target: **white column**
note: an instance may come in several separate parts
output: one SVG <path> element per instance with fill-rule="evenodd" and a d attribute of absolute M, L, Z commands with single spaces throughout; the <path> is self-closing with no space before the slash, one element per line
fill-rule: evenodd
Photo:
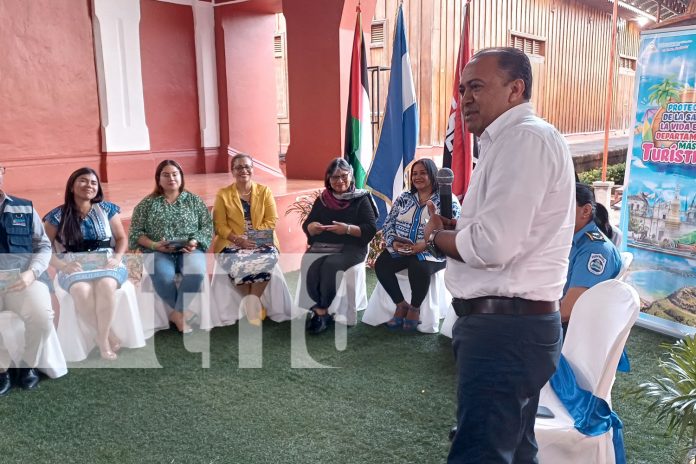
<path fill-rule="evenodd" d="M 207 148 L 219 147 L 220 143 L 217 77 L 213 4 L 208 2 L 194 0 L 193 7 L 194 24 L 198 96 L 199 100 L 199 115 L 202 147 Z"/>
<path fill-rule="evenodd" d="M 149 134 L 145 118 L 141 64 L 139 28 L 140 14 L 140 0 L 93 0 L 93 22 L 102 131 L 102 151 L 110 152 L 146 151 L 150 149 Z"/>
<path fill-rule="evenodd" d="M 608 181 L 604 182 L 600 181 L 594 181 L 592 185 L 594 190 L 595 200 L 606 207 L 607 211 L 611 211 L 610 207 L 611 205 L 611 190 L 614 185 L 614 181 Z"/>

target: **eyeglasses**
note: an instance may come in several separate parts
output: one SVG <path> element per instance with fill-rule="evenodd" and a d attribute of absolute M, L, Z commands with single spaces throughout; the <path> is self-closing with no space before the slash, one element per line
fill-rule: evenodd
<path fill-rule="evenodd" d="M 348 182 L 350 176 L 347 174 L 342 174 L 344 175 L 340 175 L 330 176 L 329 178 L 331 182 L 337 182 L 341 181 L 344 182 Z"/>
<path fill-rule="evenodd" d="M 251 172 L 253 168 L 253 166 L 249 165 L 239 165 L 234 167 L 234 170 L 239 172 L 244 171 Z"/>
<path fill-rule="evenodd" d="M 3 166 L 0 166 L 0 174 L 5 174 L 7 168 Z"/>

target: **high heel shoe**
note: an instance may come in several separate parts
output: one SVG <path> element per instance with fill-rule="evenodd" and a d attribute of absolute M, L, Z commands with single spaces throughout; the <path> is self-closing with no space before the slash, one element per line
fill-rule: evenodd
<path fill-rule="evenodd" d="M 402 327 L 404 322 L 404 317 L 393 316 L 390 320 L 385 323 L 386 327 L 391 330 L 396 330 Z"/>
<path fill-rule="evenodd" d="M 248 303 L 244 308 L 244 312 L 250 325 L 257 327 L 261 326 L 262 322 L 266 317 L 266 311 L 264 307 L 259 305 L 260 310 L 255 308 L 250 311 Z"/>
<path fill-rule="evenodd" d="M 403 323 L 403 330 L 407 332 L 411 332 L 416 330 L 418 325 L 421 324 L 420 317 L 420 309 L 413 306 L 409 306 L 409 313 L 416 313 L 419 319 L 409 319 L 407 314 L 406 318 L 404 318 Z"/>
<path fill-rule="evenodd" d="M 401 303 L 396 306 L 394 316 L 390 320 L 385 323 L 386 327 L 391 330 L 396 330 L 402 327 L 409 308 L 403 305 L 406 303 Z M 401 316 L 396 315 L 401 313 Z"/>

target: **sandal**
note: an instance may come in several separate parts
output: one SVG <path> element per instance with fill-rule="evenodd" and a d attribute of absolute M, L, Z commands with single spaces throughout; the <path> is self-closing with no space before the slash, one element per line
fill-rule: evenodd
<path fill-rule="evenodd" d="M 421 324 L 420 317 L 420 309 L 413 306 L 409 305 L 408 313 L 415 313 L 418 315 L 418 319 L 409 319 L 408 317 L 404 318 L 403 323 L 403 331 L 410 332 L 415 331 L 418 325 Z"/>
<path fill-rule="evenodd" d="M 178 332 L 184 334 L 190 334 L 193 330 L 187 323 L 184 319 L 183 312 L 173 311 L 169 317 L 170 323 L 173 323 L 175 327 Z"/>
<path fill-rule="evenodd" d="M 199 318 L 198 314 L 194 313 L 190 313 L 192 314 L 189 318 L 185 320 L 186 324 L 190 326 L 195 324 L 198 325 L 199 323 Z"/>
<path fill-rule="evenodd" d="M 101 359 L 108 361 L 114 361 L 118 359 L 117 355 L 112 348 L 107 341 L 107 346 L 103 346 L 99 344 L 99 348 Z"/>
<path fill-rule="evenodd" d="M 122 347 L 121 342 L 113 333 L 110 333 L 108 339 L 109 343 L 111 347 L 111 351 L 115 353 L 118 353 Z"/>

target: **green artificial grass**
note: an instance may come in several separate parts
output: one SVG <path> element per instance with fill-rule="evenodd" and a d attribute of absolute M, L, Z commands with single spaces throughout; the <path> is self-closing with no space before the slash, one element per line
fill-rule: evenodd
<path fill-rule="evenodd" d="M 240 369 L 238 344 L 239 325 L 213 330 L 210 334 L 210 368 L 202 368 L 202 355 L 185 350 L 181 336 L 171 331 L 158 332 L 143 350 L 123 350 L 119 363 L 138 362 L 144 355 L 155 354 L 163 369 L 110 369 L 72 368 L 66 377 L 43 381 L 36 392 L 13 391 L 8 397 L 0 399 L 0 454 L 2 462 L 139 463 L 440 463 L 445 462 L 449 445 L 447 434 L 455 416 L 455 376 L 449 338 L 437 335 L 395 333 L 361 324 L 349 329 L 347 350 L 337 351 L 332 333 L 308 338 L 307 347 L 314 360 L 334 368 L 293 369 L 290 363 L 290 324 L 265 321 L 263 328 L 263 369 Z M 635 328 L 627 346 L 634 372 L 618 375 L 613 395 L 615 408 L 624 421 L 628 463 L 669 463 L 681 456 L 680 442 L 663 434 L 664 427 L 645 413 L 647 402 L 626 397 L 626 392 L 657 372 L 657 362 L 666 338 Z M 187 347 L 208 343 L 205 331 L 186 338 Z M 368 292 L 374 287 L 374 273 L 368 271 Z M 297 273 L 287 275 L 291 289 L 296 285 Z"/>

